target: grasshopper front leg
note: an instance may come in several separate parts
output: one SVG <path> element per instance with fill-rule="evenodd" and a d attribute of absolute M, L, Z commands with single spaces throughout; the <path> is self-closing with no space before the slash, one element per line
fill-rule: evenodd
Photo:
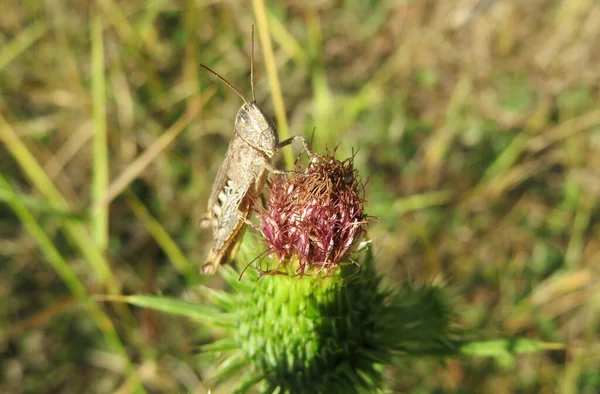
<path fill-rule="evenodd" d="M 303 144 L 304 149 L 311 160 L 316 157 L 306 139 L 302 136 L 296 135 L 278 143 L 276 147 L 278 150 L 286 146 L 293 144 L 294 142 L 299 141 Z M 281 170 L 276 168 L 269 162 L 265 162 L 263 165 L 264 169 L 273 174 L 280 175 L 289 175 L 287 174 L 303 175 L 300 172 L 292 170 Z"/>
<path fill-rule="evenodd" d="M 303 136 L 297 135 L 296 135 L 278 143 L 277 148 L 278 149 L 280 149 L 288 145 L 290 145 L 297 141 L 301 141 L 305 150 L 310 158 L 312 159 L 315 155 L 312 150 L 308 142 Z"/>
<path fill-rule="evenodd" d="M 288 174 L 303 175 L 300 172 L 292 170 L 282 170 L 278 169 L 275 167 L 270 163 L 267 162 L 263 164 L 264 169 L 268 171 L 270 173 L 278 175 L 290 175 Z"/>

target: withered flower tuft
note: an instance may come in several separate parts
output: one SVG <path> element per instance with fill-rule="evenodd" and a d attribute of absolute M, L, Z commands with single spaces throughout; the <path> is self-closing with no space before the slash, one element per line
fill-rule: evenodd
<path fill-rule="evenodd" d="M 281 263 L 290 260 L 297 260 L 296 273 L 301 275 L 314 271 L 328 271 L 336 266 L 349 252 L 358 239 L 363 235 L 367 221 L 367 216 L 364 212 L 364 188 L 353 165 L 353 157 L 342 161 L 335 159 L 335 152 L 324 155 L 315 155 L 305 169 L 297 165 L 296 169 L 302 174 L 276 177 L 270 185 L 270 194 L 265 212 L 261 216 L 262 232 L 267 241 L 271 253 L 275 253 Z"/>

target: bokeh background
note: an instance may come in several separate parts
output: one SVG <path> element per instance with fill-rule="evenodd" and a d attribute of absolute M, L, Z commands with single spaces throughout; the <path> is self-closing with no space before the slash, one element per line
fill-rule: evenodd
<path fill-rule="evenodd" d="M 599 295 L 600 228 L 598 201 L 600 194 L 600 5 L 593 0 L 329 1 L 252 2 L 183 0 L 2 0 L 0 16 L 0 393 L 83 393 L 130 392 L 137 376 L 151 393 L 208 392 L 213 363 L 197 353 L 198 346 L 217 334 L 194 322 L 116 303 L 90 301 L 92 296 L 111 294 L 165 294 L 202 302 L 199 284 L 222 287 L 220 278 L 202 278 L 196 272 L 209 248 L 212 234 L 199 226 L 215 174 L 226 151 L 241 98 L 197 64 L 212 66 L 250 99 L 251 25 L 256 24 L 255 98 L 276 119 L 282 136 L 304 134 L 318 151 L 337 146 L 340 159 L 356 152 L 355 163 L 367 185 L 368 213 L 380 219 L 369 228 L 379 268 L 389 287 L 405 281 L 444 284 L 456 309 L 456 326 L 470 331 L 473 338 L 526 337 L 567 344 L 565 349 L 524 355 L 504 363 L 483 358 L 448 360 L 443 366 L 432 359 L 414 360 L 388 373 L 391 392 L 430 393 L 600 393 Z M 300 150 L 295 146 L 278 157 L 277 165 L 283 169 Z"/>

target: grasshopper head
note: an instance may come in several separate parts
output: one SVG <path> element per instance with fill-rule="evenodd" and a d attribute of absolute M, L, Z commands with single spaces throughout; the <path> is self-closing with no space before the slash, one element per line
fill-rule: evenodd
<path fill-rule="evenodd" d="M 269 157 L 272 157 L 276 152 L 279 141 L 277 130 L 274 124 L 262 109 L 254 102 L 245 102 L 237 113 L 235 123 L 235 129 L 238 135 L 246 142 L 253 147 L 261 151 Z"/>

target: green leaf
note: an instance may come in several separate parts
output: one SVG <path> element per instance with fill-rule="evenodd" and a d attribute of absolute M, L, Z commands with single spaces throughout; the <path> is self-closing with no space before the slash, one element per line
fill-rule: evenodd
<path fill-rule="evenodd" d="M 234 351 L 239 349 L 239 345 L 233 341 L 230 337 L 227 337 L 206 345 L 201 346 L 200 351 L 201 353 L 208 352 L 213 353 L 229 351 Z"/>
<path fill-rule="evenodd" d="M 174 298 L 162 296 L 136 295 L 122 297 L 127 303 L 138 306 L 152 309 L 167 313 L 186 316 L 192 319 L 201 321 L 205 323 L 218 323 L 228 321 L 229 317 L 218 312 L 214 307 L 201 304 L 193 303 Z"/>

